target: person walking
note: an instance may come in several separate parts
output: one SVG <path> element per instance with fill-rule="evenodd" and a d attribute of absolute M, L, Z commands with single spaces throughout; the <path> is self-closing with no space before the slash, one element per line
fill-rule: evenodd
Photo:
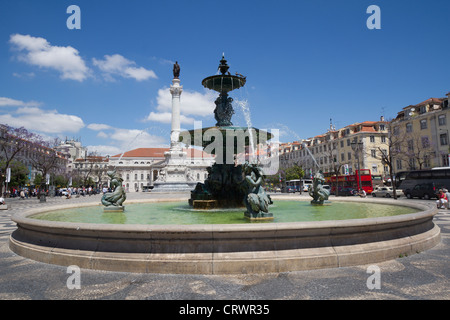
<path fill-rule="evenodd" d="M 446 205 L 447 209 L 450 209 L 450 204 L 448 200 L 450 199 L 450 192 L 446 189 L 444 187 L 443 191 L 445 194 L 447 198 L 447 203 Z"/>
<path fill-rule="evenodd" d="M 441 209 L 446 208 L 448 201 L 448 197 L 447 199 L 446 193 L 444 193 L 443 189 L 440 189 L 439 192 L 438 196 L 438 200 L 436 202 L 438 210 L 439 209 Z"/>

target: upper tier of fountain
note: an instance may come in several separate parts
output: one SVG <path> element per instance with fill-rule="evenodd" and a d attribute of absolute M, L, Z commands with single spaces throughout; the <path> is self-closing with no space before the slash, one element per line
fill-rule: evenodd
<path fill-rule="evenodd" d="M 235 89 L 238 89 L 244 86 L 246 82 L 246 77 L 236 73 L 236 75 L 231 75 L 228 71 L 229 67 L 223 55 L 220 61 L 219 70 L 221 74 L 212 76 L 206 78 L 202 81 L 202 85 L 206 88 L 213 90 L 220 93 L 226 93 L 231 91 Z"/>

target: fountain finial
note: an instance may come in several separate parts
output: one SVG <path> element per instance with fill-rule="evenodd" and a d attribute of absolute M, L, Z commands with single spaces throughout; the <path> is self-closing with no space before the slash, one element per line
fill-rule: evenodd
<path fill-rule="evenodd" d="M 219 69 L 223 76 L 224 75 L 225 75 L 229 68 L 228 64 L 227 66 L 227 61 L 224 57 L 224 52 L 222 58 L 220 61 Z"/>

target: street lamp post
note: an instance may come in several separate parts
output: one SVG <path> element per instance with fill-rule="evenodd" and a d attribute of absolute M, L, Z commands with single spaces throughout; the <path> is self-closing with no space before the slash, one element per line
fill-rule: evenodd
<path fill-rule="evenodd" d="M 357 158 L 358 174 L 359 188 L 363 189 L 362 188 L 361 183 L 360 164 L 360 158 L 359 154 L 363 149 L 363 143 L 362 141 L 358 142 L 357 139 L 356 139 L 351 142 L 351 147 L 353 151 L 354 151 Z M 359 193 L 359 190 L 358 191 Z"/>

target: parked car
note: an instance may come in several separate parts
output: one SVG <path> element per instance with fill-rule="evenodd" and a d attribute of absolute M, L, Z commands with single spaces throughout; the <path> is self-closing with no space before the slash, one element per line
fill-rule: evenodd
<path fill-rule="evenodd" d="M 338 195 L 341 196 L 353 196 L 358 192 L 355 189 L 351 188 L 343 188 L 339 190 Z"/>
<path fill-rule="evenodd" d="M 403 191 L 405 195 L 408 199 L 417 197 L 418 198 L 429 199 L 434 198 L 438 199 L 438 195 L 437 195 L 440 188 L 444 188 L 444 186 L 437 186 L 435 183 L 432 182 L 428 183 L 423 183 L 417 184 L 412 188 L 403 190 Z"/>
<path fill-rule="evenodd" d="M 384 197 L 388 198 L 393 197 L 393 188 L 391 187 L 378 187 L 372 192 L 372 196 L 375 197 Z M 399 192 L 396 189 L 397 193 L 396 191 L 397 196 L 400 196 Z"/>

